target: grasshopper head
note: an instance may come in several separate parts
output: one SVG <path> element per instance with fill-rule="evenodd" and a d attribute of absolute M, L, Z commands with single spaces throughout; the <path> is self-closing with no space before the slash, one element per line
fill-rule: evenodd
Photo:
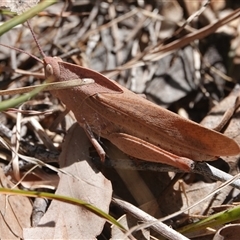
<path fill-rule="evenodd" d="M 52 81 L 56 81 L 60 76 L 60 70 L 58 62 L 63 60 L 60 59 L 62 58 L 56 57 L 45 57 L 43 60 L 44 64 L 45 76 L 47 78 L 52 82 Z"/>

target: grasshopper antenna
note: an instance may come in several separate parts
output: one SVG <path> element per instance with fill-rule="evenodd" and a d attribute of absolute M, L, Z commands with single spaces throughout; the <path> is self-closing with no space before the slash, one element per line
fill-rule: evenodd
<path fill-rule="evenodd" d="M 31 57 L 38 61 L 39 62 L 43 64 L 43 61 L 37 57 L 33 55 L 32 54 L 20 49 L 16 48 L 12 46 L 10 46 L 0 43 L 0 46 L 3 46 L 7 48 L 15 50 L 22 53 L 26 54 Z"/>
<path fill-rule="evenodd" d="M 43 51 L 36 37 L 35 33 L 34 33 L 29 21 L 28 19 L 27 22 L 27 23 L 31 33 L 36 44 L 43 58 L 46 57 L 46 56 Z M 23 50 L 10 46 L 8 46 L 4 44 L 0 43 L 0 46 L 3 46 L 17 51 L 20 52 L 24 53 L 40 62 L 43 64 L 43 61 L 37 57 Z"/>
<path fill-rule="evenodd" d="M 36 37 L 35 33 L 34 33 L 29 21 L 30 20 L 27 20 L 27 24 L 30 30 L 34 40 L 39 50 L 39 51 L 43 58 L 46 57 L 46 56 L 43 51 Z"/>

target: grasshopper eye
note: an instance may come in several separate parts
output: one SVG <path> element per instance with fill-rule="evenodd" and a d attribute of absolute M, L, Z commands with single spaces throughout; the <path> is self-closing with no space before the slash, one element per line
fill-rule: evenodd
<path fill-rule="evenodd" d="M 48 76 L 51 75 L 53 75 L 53 69 L 51 65 L 49 64 L 47 64 L 45 68 L 46 71 Z"/>

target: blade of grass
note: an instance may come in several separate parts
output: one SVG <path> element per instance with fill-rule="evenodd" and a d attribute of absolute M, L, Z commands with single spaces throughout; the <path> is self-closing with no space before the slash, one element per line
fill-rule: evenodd
<path fill-rule="evenodd" d="M 94 83 L 94 80 L 89 78 L 90 79 L 86 78 L 81 81 L 79 79 L 75 80 L 71 80 L 67 82 L 61 83 L 51 83 L 51 80 L 49 84 L 49 80 L 42 84 L 43 85 L 33 86 L 28 87 L 24 90 L 29 90 L 34 89 L 28 93 L 21 95 L 21 96 L 0 102 L 0 112 L 9 109 L 7 108 L 12 108 L 25 102 L 26 101 L 27 101 L 33 97 L 41 91 L 46 90 L 51 90 L 55 89 L 55 90 L 63 88 L 65 89 L 66 88 L 77 86 Z M 5 94 L 1 94 L 1 90 L 0 93 L 0 95 L 3 95 Z M 2 92 L 4 93 L 6 90 Z M 12 92 L 12 90 L 9 91 Z"/>
<path fill-rule="evenodd" d="M 69 81 L 63 82 L 44 83 L 40 85 L 38 85 L 30 86 L 17 88 L 15 89 L 0 90 L 0 96 L 7 95 L 12 95 L 26 93 L 31 91 L 43 85 L 45 85 L 44 91 L 49 91 L 54 90 L 65 89 L 83 85 L 86 84 L 94 83 L 94 80 L 90 78 L 85 78 L 81 80 L 83 81 L 79 81 L 79 79 L 67 80 Z"/>
<path fill-rule="evenodd" d="M 230 209 L 214 214 L 210 216 L 203 220 L 201 220 L 195 223 L 187 225 L 182 228 L 177 230 L 178 231 L 181 233 L 188 233 L 196 231 L 209 227 L 216 227 L 216 226 L 224 224 L 240 219 L 240 206 L 237 206 Z"/>
<path fill-rule="evenodd" d="M 117 221 L 117 220 L 110 215 L 106 213 L 100 209 L 86 202 L 79 199 L 77 199 L 61 195 L 58 195 L 50 193 L 34 191 L 19 190 L 3 188 L 0 188 L 0 192 L 1 194 L 12 195 L 18 195 L 38 198 L 46 198 L 51 200 L 55 200 L 79 206 L 81 206 L 87 209 L 97 215 L 105 219 L 109 222 L 117 226 L 121 230 L 124 232 L 128 231 Z"/>
<path fill-rule="evenodd" d="M 12 108 L 26 101 L 27 101 L 37 94 L 45 88 L 45 87 L 44 83 L 42 86 L 40 86 L 32 91 L 28 93 L 22 95 L 16 98 L 12 98 L 8 100 L 2 101 L 0 104 L 0 112 L 9 109 L 7 108 Z"/>

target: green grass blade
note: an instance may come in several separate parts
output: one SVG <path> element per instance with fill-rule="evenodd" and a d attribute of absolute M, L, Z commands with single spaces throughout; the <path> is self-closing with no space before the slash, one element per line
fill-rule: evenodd
<path fill-rule="evenodd" d="M 224 224 L 240 219 L 240 206 L 237 206 L 230 209 L 214 214 L 210 216 L 203 220 L 201 220 L 198 222 L 191 224 L 188 225 L 178 230 L 180 233 L 187 233 L 200 230 L 209 227 L 216 227 L 216 226 Z"/>
<path fill-rule="evenodd" d="M 43 84 L 43 85 L 35 89 L 28 93 L 27 93 L 15 98 L 11 98 L 11 99 L 0 102 L 0 112 L 3 111 L 7 110 L 8 108 L 12 108 L 25 102 L 26 101 L 27 101 L 33 97 L 45 88 L 45 84 Z"/>
<path fill-rule="evenodd" d="M 87 209 L 97 215 L 105 219 L 118 227 L 123 231 L 126 232 L 127 230 L 114 218 L 100 209 L 84 201 L 77 199 L 61 195 L 58 195 L 50 193 L 33 191 L 19 190 L 3 188 L 0 188 L 0 192 L 1 194 L 14 195 L 20 195 L 24 196 L 33 197 L 37 198 L 37 197 L 50 199 L 53 200 L 57 200 L 63 202 L 69 203 L 74 205 L 81 206 Z"/>

